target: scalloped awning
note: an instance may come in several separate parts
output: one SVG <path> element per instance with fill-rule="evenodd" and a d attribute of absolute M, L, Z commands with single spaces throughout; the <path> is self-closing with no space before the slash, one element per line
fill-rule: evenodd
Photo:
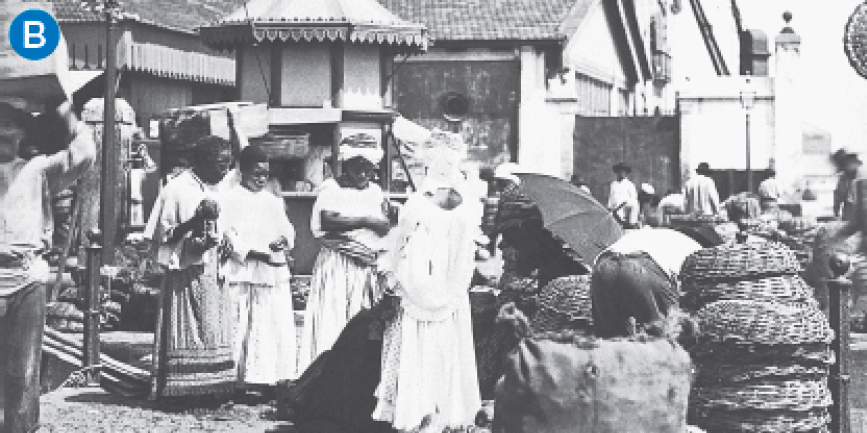
<path fill-rule="evenodd" d="M 217 23 L 199 28 L 203 42 L 210 47 L 223 50 L 265 41 L 278 42 L 320 42 L 337 41 L 391 45 L 398 51 L 412 54 L 426 51 L 429 43 L 428 31 L 424 25 L 408 22 L 400 19 L 374 0 L 254 0 Z"/>

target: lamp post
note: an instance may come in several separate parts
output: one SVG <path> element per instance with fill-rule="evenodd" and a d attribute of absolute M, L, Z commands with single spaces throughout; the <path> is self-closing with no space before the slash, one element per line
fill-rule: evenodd
<path fill-rule="evenodd" d="M 744 90 L 740 92 L 740 98 L 741 106 L 744 108 L 746 116 L 746 134 L 745 138 L 746 146 L 746 164 L 747 186 L 748 193 L 753 191 L 753 179 L 751 169 L 751 153 L 750 130 L 750 116 L 752 108 L 755 106 L 756 98 L 756 92 L 752 90 Z M 749 87 L 749 78 L 746 82 L 748 89 Z"/>
<path fill-rule="evenodd" d="M 116 89 L 116 48 L 114 35 L 117 23 L 122 14 L 120 2 L 116 0 L 85 0 L 80 3 L 83 8 L 104 16 L 106 24 L 106 41 L 104 107 L 103 120 L 104 124 L 100 183 L 100 229 L 89 234 L 90 243 L 87 264 L 89 277 L 86 304 L 84 345 L 85 351 L 84 367 L 93 367 L 99 364 L 100 341 L 99 330 L 99 291 L 103 266 L 112 266 L 115 261 L 115 245 L 117 232 L 118 210 L 115 198 L 118 185 L 119 165 L 119 148 L 116 143 L 115 135 L 116 111 L 115 105 Z M 91 381 L 98 380 L 98 374 L 90 374 Z"/>
<path fill-rule="evenodd" d="M 102 265 L 113 265 L 117 238 L 117 222 L 119 218 L 116 197 L 120 165 L 119 148 L 116 141 L 116 110 L 115 106 L 117 74 L 115 32 L 118 22 L 123 14 L 119 0 L 83 0 L 81 5 L 93 12 L 104 16 L 106 27 L 105 85 L 104 96 L 104 112 L 103 117 L 104 127 L 102 148 L 100 212 L 100 229 L 103 235 Z"/>

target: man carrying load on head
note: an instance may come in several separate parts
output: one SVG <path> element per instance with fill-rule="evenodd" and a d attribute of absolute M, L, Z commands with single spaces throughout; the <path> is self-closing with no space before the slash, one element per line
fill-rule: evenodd
<path fill-rule="evenodd" d="M 71 102 L 65 102 L 41 116 L 39 127 L 33 124 L 38 121 L 25 111 L 26 100 L 8 98 L 0 100 L 0 340 L 0 356 L 5 357 L 3 376 L 0 380 L 5 406 L 4 432 L 33 432 L 38 425 L 40 385 L 39 370 L 46 303 L 45 278 L 49 272 L 48 265 L 38 254 L 48 246 L 50 239 L 46 234 L 46 207 L 52 195 L 65 189 L 89 169 L 95 157 L 96 147 L 90 131 L 73 112 Z M 54 128 L 63 135 L 50 138 L 68 145 L 65 149 L 51 155 L 41 155 L 25 160 L 18 157 L 20 142 L 36 128 Z"/>

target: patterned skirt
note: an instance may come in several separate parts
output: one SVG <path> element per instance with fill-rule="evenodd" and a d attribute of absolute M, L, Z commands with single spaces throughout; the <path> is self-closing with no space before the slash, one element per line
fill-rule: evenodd
<path fill-rule="evenodd" d="M 216 262 L 205 265 L 192 266 L 182 270 L 168 270 L 165 276 L 161 296 L 162 319 L 159 324 L 154 373 L 156 397 L 173 397 L 229 394 L 235 390 L 236 372 L 232 354 L 232 327 L 229 291 L 218 282 Z"/>

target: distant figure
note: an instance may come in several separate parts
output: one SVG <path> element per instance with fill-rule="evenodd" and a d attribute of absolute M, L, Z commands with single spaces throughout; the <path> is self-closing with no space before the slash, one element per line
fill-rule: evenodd
<path fill-rule="evenodd" d="M 685 212 L 690 215 L 701 216 L 715 216 L 720 214 L 721 208 L 718 192 L 714 182 L 709 176 L 711 171 L 708 163 L 702 161 L 696 170 L 696 176 L 692 177 L 686 184 L 684 188 L 684 204 Z"/>
<path fill-rule="evenodd" d="M 617 179 L 611 183 L 609 192 L 608 207 L 612 212 L 620 224 L 627 228 L 636 226 L 638 222 L 639 212 L 638 194 L 635 185 L 627 178 L 631 172 L 631 168 L 626 164 L 621 162 L 612 167 Z"/>
<path fill-rule="evenodd" d="M 854 215 L 855 205 L 855 192 L 853 187 L 853 182 L 859 175 L 859 171 L 862 163 L 856 154 L 844 154 L 838 161 L 838 169 L 841 173 L 834 194 L 834 213 L 835 217 L 841 217 L 845 221 L 851 221 Z"/>
<path fill-rule="evenodd" d="M 655 190 L 652 185 L 646 183 L 642 183 L 638 193 L 638 199 L 640 207 L 640 211 L 639 213 L 642 226 L 657 227 L 661 224 L 661 219 L 660 210 L 658 206 L 660 202 L 659 197 L 655 194 Z"/>
<path fill-rule="evenodd" d="M 776 176 L 775 170 L 773 168 L 766 170 L 766 179 L 760 183 L 758 192 L 761 202 L 762 211 L 765 212 L 772 211 L 778 208 L 778 202 L 781 197 L 781 188 Z"/>
<path fill-rule="evenodd" d="M 129 171 L 130 191 L 130 225 L 134 227 L 146 226 L 144 210 L 143 188 L 147 175 L 156 171 L 158 167 L 149 154 L 146 143 L 141 143 L 135 151 L 133 165 Z"/>

